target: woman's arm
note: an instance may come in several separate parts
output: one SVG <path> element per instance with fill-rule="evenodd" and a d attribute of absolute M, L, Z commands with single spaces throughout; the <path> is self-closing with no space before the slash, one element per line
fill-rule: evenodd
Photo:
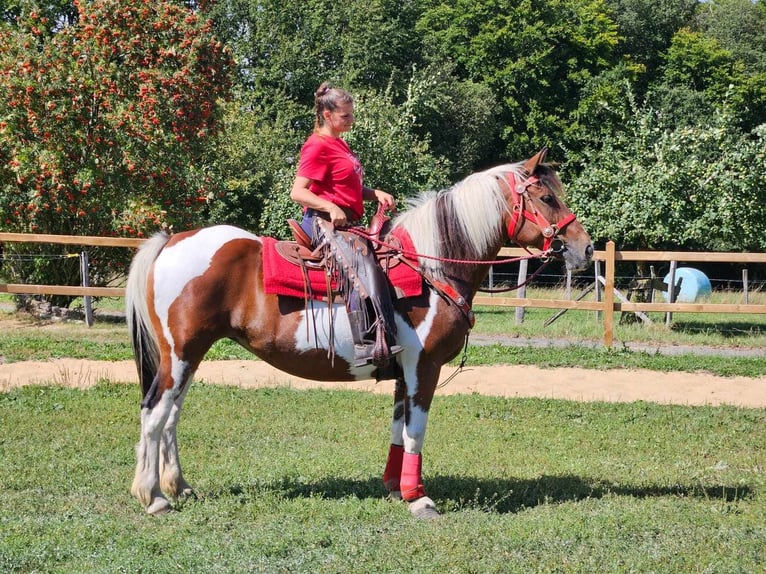
<path fill-rule="evenodd" d="M 309 189 L 311 179 L 301 176 L 296 176 L 290 195 L 291 199 L 296 202 L 305 207 L 319 211 L 328 213 L 333 224 L 337 227 L 341 227 L 347 225 L 347 219 L 343 210 L 328 200 L 320 198 Z"/>

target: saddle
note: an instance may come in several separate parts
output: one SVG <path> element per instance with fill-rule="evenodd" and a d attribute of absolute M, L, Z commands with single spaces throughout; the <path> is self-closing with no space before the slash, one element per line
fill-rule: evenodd
<path fill-rule="evenodd" d="M 357 232 L 341 230 L 336 230 L 336 232 L 346 237 L 350 243 L 361 236 L 369 238 L 374 250 L 377 261 L 386 273 L 400 263 L 399 259 L 392 256 L 397 254 L 402 246 L 398 238 L 387 235 L 391 227 L 390 218 L 383 209 L 379 208 L 366 228 L 356 227 Z M 276 241 L 275 250 L 286 261 L 301 268 L 312 269 L 326 269 L 325 252 L 320 246 L 316 249 L 312 247 L 310 238 L 295 219 L 288 219 L 287 222 L 294 236 L 294 240 Z M 385 244 L 379 243 L 381 235 L 386 238 Z"/>
<path fill-rule="evenodd" d="M 312 294 L 310 271 L 322 270 L 321 274 L 325 277 L 328 300 L 339 294 L 345 303 L 355 347 L 355 367 L 371 363 L 379 368 L 379 373 L 391 366 L 390 359 L 392 355 L 401 351 L 401 347 L 394 344 L 396 329 L 391 295 L 393 291 L 388 271 L 399 263 L 399 259 L 392 256 L 399 253 L 400 249 L 388 243 L 382 244 L 378 238 L 390 229 L 390 219 L 380 207 L 366 229 L 361 228 L 336 230 L 330 222 L 319 218 L 315 219 L 317 242 L 316 248 L 296 220 L 288 220 L 288 224 L 293 232 L 295 241 L 277 241 L 273 247 L 276 254 L 291 265 L 300 267 L 304 289 L 304 296 L 308 300 Z"/>

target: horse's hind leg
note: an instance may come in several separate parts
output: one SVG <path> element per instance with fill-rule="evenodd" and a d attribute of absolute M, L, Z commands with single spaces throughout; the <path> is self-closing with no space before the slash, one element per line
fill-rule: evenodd
<path fill-rule="evenodd" d="M 159 477 L 159 465 L 162 433 L 174 404 L 170 391 L 164 394 L 154 407 L 143 407 L 141 411 L 141 433 L 140 440 L 136 448 L 136 456 L 137 460 L 134 478 L 131 489 L 131 493 L 145 508 L 149 514 L 159 514 L 170 510 L 170 504 L 161 491 Z"/>
<path fill-rule="evenodd" d="M 159 462 L 160 484 L 161 490 L 172 498 L 184 497 L 194 495 L 193 490 L 183 477 L 179 457 L 176 431 L 183 403 L 191 382 L 191 376 L 185 384 L 184 388 L 179 397 L 175 400 L 162 432 Z"/>
<path fill-rule="evenodd" d="M 190 377 L 190 371 L 185 368 L 179 369 L 175 377 L 171 376 L 170 369 L 165 367 L 167 363 L 163 361 L 149 391 L 142 402 L 141 415 L 141 433 L 140 440 L 136 448 L 137 463 L 131 491 L 132 495 L 139 500 L 149 514 L 161 514 L 171 509 L 170 503 L 162 491 L 160 480 L 160 467 L 161 453 L 164 460 L 170 452 L 171 460 L 178 461 L 175 437 L 175 429 L 180 411 L 176 402 L 185 394 L 186 382 Z M 172 440 L 170 448 L 162 445 L 166 428 L 172 416 L 171 433 Z M 182 480 L 178 466 L 178 479 Z M 170 384 L 162 383 L 169 380 Z"/>

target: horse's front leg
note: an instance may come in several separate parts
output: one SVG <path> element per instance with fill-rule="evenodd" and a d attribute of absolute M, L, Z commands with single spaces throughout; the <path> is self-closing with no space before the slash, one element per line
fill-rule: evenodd
<path fill-rule="evenodd" d="M 384 485 L 392 498 L 398 499 L 402 498 L 400 485 L 404 454 L 404 448 L 403 443 L 405 418 L 404 415 L 404 407 L 406 399 L 406 386 L 402 378 L 397 378 L 395 385 L 394 398 L 394 408 L 391 429 L 391 442 L 383 477 Z"/>
<path fill-rule="evenodd" d="M 434 502 L 426 495 L 422 477 L 422 448 L 425 436 L 428 414 L 427 408 L 417 403 L 414 394 L 402 379 L 398 379 L 396 383 L 394 406 L 394 414 L 392 422 L 392 438 L 384 475 L 384 484 L 394 498 L 400 497 L 409 503 L 411 513 L 418 518 L 432 518 L 438 516 Z"/>

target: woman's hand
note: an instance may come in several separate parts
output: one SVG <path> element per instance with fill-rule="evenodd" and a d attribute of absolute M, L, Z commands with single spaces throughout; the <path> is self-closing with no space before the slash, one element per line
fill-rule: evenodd
<path fill-rule="evenodd" d="M 370 199 L 376 200 L 382 206 L 387 210 L 395 210 L 395 200 L 393 196 L 389 193 L 379 189 L 372 189 L 368 188 L 370 192 Z"/>
<path fill-rule="evenodd" d="M 297 176 L 294 182 L 290 197 L 295 201 L 304 207 L 328 213 L 330 220 L 336 228 L 343 227 L 348 224 L 346 213 L 341 208 L 329 201 L 321 198 L 314 194 L 310 189 L 311 180 L 301 176 Z"/>
<path fill-rule="evenodd" d="M 331 221 L 335 228 L 342 228 L 346 226 L 348 222 L 345 212 L 341 208 L 334 204 L 330 204 L 328 211 Z"/>

